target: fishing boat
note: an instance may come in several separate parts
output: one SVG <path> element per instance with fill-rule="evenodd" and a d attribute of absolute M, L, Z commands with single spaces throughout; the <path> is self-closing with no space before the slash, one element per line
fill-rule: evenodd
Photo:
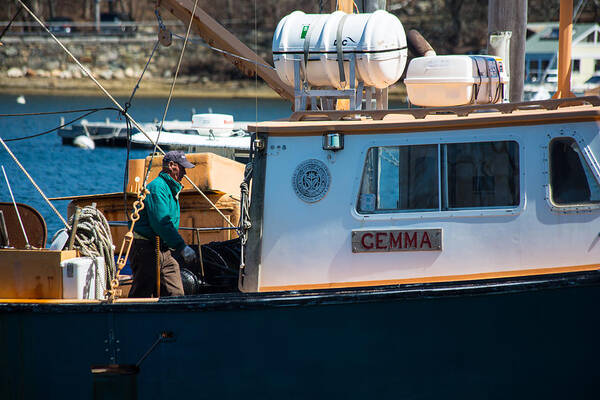
<path fill-rule="evenodd" d="M 404 32 L 378 40 L 377 31 L 392 32 L 388 24 L 399 24 L 381 11 L 356 17 L 339 12 L 321 16 L 295 12 L 281 22 L 274 39 L 276 72 L 264 78 L 272 83 L 289 81 L 277 91 L 292 98 L 296 111 L 288 119 L 251 124 L 250 162 L 241 175 L 240 218 L 233 241 L 221 241 L 221 285 L 206 285 L 198 276 L 203 266 L 181 264 L 191 275 L 185 296 L 174 298 L 130 299 L 118 294 L 124 285 L 111 281 L 104 299 L 60 299 L 68 278 L 91 271 L 68 263 L 77 255 L 75 250 L 0 250 L 4 287 L 12 282 L 15 295 L 34 287 L 39 295 L 52 286 L 54 296 L 0 299 L 0 333 L 3 355 L 0 359 L 0 392 L 3 398 L 165 398 L 189 396 L 204 398 L 441 398 L 596 398 L 600 373 L 595 366 L 600 352 L 595 344 L 600 322 L 595 306 L 600 300 L 600 241 L 597 223 L 600 217 L 600 97 L 569 97 L 568 77 L 559 78 L 560 99 L 503 104 L 501 60 L 491 57 L 421 57 L 411 61 L 407 75 L 411 103 L 424 106 L 402 110 L 386 110 L 384 86 L 389 74 L 402 74 L 407 55 Z M 207 36 L 226 37 L 191 0 L 163 0 L 160 4 L 179 18 L 202 25 Z M 330 79 L 317 65 L 347 78 L 345 87 L 309 88 L 309 80 Z M 385 48 L 359 47 L 359 41 L 339 39 L 370 27 L 373 39 Z M 310 42 L 300 50 L 280 39 L 286 36 Z M 443 71 L 450 66 L 463 74 L 444 81 Z M 338 39 L 311 47 L 328 33 Z M 325 107 L 348 99 L 346 110 Z M 352 17 L 347 29 L 329 29 Z M 229 245 L 240 249 L 233 257 L 225 257 Z M 210 251 L 200 243 L 201 259 Z M 218 278 L 204 274 L 204 281 Z"/>

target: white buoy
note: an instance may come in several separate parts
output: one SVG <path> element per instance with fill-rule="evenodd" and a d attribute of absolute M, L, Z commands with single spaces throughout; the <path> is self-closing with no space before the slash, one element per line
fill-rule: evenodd
<path fill-rule="evenodd" d="M 81 135 L 76 137 L 73 141 L 73 145 L 80 148 L 84 149 L 91 150 L 95 149 L 95 144 L 93 140 L 89 137 L 85 135 Z"/>
<path fill-rule="evenodd" d="M 19 104 L 26 104 L 26 100 L 24 96 L 22 95 L 21 95 L 17 97 L 16 102 Z"/>

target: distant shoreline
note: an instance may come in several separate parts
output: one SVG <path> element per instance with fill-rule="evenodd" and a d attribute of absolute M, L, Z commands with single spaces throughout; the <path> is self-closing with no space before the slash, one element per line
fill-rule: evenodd
<path fill-rule="evenodd" d="M 31 77 L 21 78 L 11 78 L 1 77 L 0 82 L 0 95 L 22 95 L 89 96 L 104 95 L 90 79 L 66 79 Z M 174 91 L 174 97 L 201 98 L 253 98 L 276 99 L 281 98 L 263 82 L 259 81 L 257 85 L 252 81 L 208 82 L 210 83 L 191 82 L 184 77 L 177 81 Z M 168 97 L 171 85 L 170 80 L 162 80 L 153 79 L 142 82 L 136 92 L 136 96 L 143 97 Z M 111 95 L 119 97 L 129 97 L 138 81 L 133 79 L 124 79 L 122 80 L 99 81 Z M 390 90 L 389 98 L 395 100 L 404 100 L 407 95 L 403 87 L 395 87 Z"/>

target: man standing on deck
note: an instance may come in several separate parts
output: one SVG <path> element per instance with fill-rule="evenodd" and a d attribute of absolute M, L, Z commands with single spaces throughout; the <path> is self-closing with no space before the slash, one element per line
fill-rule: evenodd
<path fill-rule="evenodd" d="M 180 217 L 179 194 L 184 186 L 180 183 L 185 173 L 185 169 L 195 167 L 186 158 L 182 151 L 170 151 L 164 155 L 162 171 L 147 187 L 150 193 L 146 197 L 144 201 L 145 206 L 140 213 L 140 218 L 136 223 L 133 230 L 134 238 L 131 251 L 131 266 L 133 274 L 133 283 L 128 296 L 137 298 L 157 296 L 157 253 L 160 258 L 160 296 L 180 296 L 184 294 L 179 265 L 172 255 L 171 251 L 180 252 L 186 263 L 193 261 L 196 256 L 194 250 L 185 244 L 184 240 L 178 232 Z M 159 249 L 157 249 L 157 236 L 159 240 Z"/>

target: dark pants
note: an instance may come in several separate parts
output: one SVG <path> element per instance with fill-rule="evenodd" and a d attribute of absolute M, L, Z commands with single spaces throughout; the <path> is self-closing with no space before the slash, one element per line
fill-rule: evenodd
<path fill-rule="evenodd" d="M 130 256 L 131 267 L 133 274 L 133 283 L 129 295 L 130 298 L 135 298 L 156 297 L 156 291 L 157 284 L 156 273 L 157 269 L 156 256 L 156 242 L 150 240 L 134 239 L 132 245 Z M 178 263 L 173 257 L 170 250 L 166 248 L 161 248 L 160 253 L 160 296 L 183 296 L 184 292 Z"/>

